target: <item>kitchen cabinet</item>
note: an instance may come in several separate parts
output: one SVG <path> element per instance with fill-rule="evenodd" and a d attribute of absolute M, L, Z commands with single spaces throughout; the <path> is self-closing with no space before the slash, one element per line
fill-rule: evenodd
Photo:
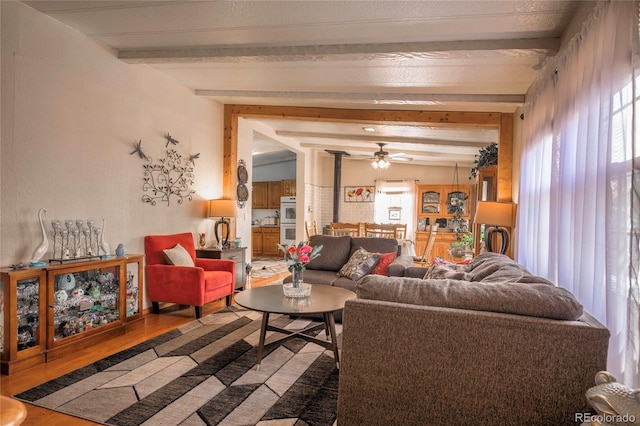
<path fill-rule="evenodd" d="M 286 179 L 281 181 L 281 196 L 296 196 L 296 180 L 294 179 Z"/>
<path fill-rule="evenodd" d="M 236 265 L 235 291 L 241 291 L 244 289 L 246 280 L 246 259 L 245 257 L 246 247 L 241 247 L 237 248 L 233 248 L 217 249 L 206 248 L 202 249 L 196 249 L 196 256 L 199 258 L 222 259 L 231 260 L 235 261 Z"/>
<path fill-rule="evenodd" d="M 252 227 L 252 257 L 277 257 L 281 255 L 277 245 L 280 243 L 280 228 L 275 226 L 269 227 Z"/>
<path fill-rule="evenodd" d="M 252 209 L 280 209 L 281 187 L 281 181 L 268 181 L 264 182 L 253 182 L 252 187 Z"/>
<path fill-rule="evenodd" d="M 268 200 L 269 194 L 269 182 L 253 182 L 252 187 L 252 209 L 265 209 L 269 208 Z"/>
<path fill-rule="evenodd" d="M 263 229 L 263 255 L 271 257 L 272 256 L 276 257 L 280 255 L 280 252 L 278 248 L 278 244 L 280 243 L 280 231 L 279 227 L 269 227 Z"/>
<path fill-rule="evenodd" d="M 143 255 L 130 255 L 122 257 L 68 262 L 23 270 L 0 269 L 0 285 L 4 310 L 0 324 L 2 344 L 1 370 L 3 374 L 10 374 L 40 363 L 63 357 L 83 348 L 99 344 L 114 336 L 123 334 L 142 318 L 142 287 Z"/>
<path fill-rule="evenodd" d="M 274 181 L 272 182 L 268 182 L 268 209 L 273 209 L 280 210 L 281 192 L 281 181 Z"/>

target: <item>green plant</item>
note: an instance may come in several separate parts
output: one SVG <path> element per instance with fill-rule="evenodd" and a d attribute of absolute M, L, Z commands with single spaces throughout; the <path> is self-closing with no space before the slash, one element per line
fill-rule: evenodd
<path fill-rule="evenodd" d="M 475 166 L 471 168 L 470 173 L 471 175 L 469 179 L 475 178 L 479 170 L 487 167 L 493 165 L 497 164 L 498 160 L 498 147 L 497 143 L 493 142 L 486 147 L 480 149 L 476 159 L 474 162 Z"/>
<path fill-rule="evenodd" d="M 461 238 L 461 242 L 462 242 L 469 248 L 471 248 L 473 245 L 473 234 L 471 233 L 465 233 Z"/>

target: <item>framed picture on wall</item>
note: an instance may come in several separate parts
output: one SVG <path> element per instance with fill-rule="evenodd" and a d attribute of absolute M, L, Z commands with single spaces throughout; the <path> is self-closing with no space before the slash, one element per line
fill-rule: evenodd
<path fill-rule="evenodd" d="M 375 187 L 371 186 L 345 186 L 344 191 L 344 202 L 373 202 L 375 193 Z"/>
<path fill-rule="evenodd" d="M 392 207 L 388 209 L 388 216 L 389 220 L 393 221 L 394 220 L 400 220 L 401 218 L 401 208 L 399 207 Z"/>

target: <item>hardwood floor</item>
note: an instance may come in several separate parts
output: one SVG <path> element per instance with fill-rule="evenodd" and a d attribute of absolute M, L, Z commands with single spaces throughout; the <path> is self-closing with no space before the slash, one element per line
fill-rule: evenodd
<path fill-rule="evenodd" d="M 180 326 L 195 320 L 195 312 L 193 306 L 181 309 L 177 306 L 171 306 L 162 310 L 159 315 L 148 313 L 144 316 L 144 324 L 125 334 L 110 340 L 99 347 L 88 347 L 75 353 L 73 358 L 67 357 L 39 365 L 23 371 L 8 376 L 4 375 L 0 376 L 0 394 L 10 396 L 24 391 L 38 385 L 125 349 Z M 26 403 L 28 414 L 23 426 L 43 425 L 56 426 L 97 425 L 95 423 L 59 413 L 32 405 Z M 203 308 L 202 316 L 217 312 L 225 307 L 224 299 L 207 304 Z M 283 278 L 287 276 L 289 272 L 265 279 L 251 278 L 251 287 L 259 287 Z"/>

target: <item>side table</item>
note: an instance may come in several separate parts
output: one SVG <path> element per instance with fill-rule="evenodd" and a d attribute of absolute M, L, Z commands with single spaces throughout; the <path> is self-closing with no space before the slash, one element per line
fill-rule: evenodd
<path fill-rule="evenodd" d="M 246 262 L 245 255 L 247 248 L 245 247 L 241 247 L 237 248 L 227 248 L 223 249 L 213 248 L 200 248 L 196 249 L 196 257 L 203 258 L 217 259 L 234 260 L 236 263 L 236 274 L 235 291 L 241 291 L 244 289 L 246 280 Z"/>

